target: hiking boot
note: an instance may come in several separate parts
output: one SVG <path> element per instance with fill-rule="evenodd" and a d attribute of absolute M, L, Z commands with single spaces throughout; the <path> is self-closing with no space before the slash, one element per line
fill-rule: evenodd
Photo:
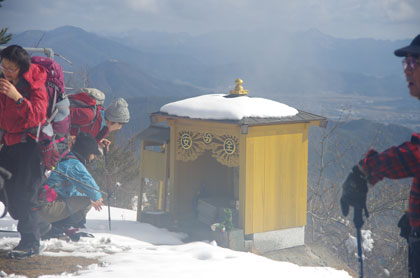
<path fill-rule="evenodd" d="M 32 245 L 38 245 L 39 247 L 39 242 L 38 242 L 33 234 L 29 233 L 21 233 L 21 238 L 17 246 L 12 249 L 15 250 L 22 250 Z"/>
<path fill-rule="evenodd" d="M 69 237 L 71 241 L 76 242 L 80 240 L 80 235 L 78 234 L 79 228 L 74 228 L 72 229 L 68 229 L 64 231 L 65 235 Z"/>
<path fill-rule="evenodd" d="M 12 250 L 9 251 L 7 256 L 10 258 L 14 259 L 17 258 L 25 258 L 34 256 L 39 254 L 40 253 L 39 246 L 38 246 L 35 244 L 32 245 L 22 246 L 18 248 L 17 247 L 19 246 L 17 246 Z"/>
<path fill-rule="evenodd" d="M 21 239 L 18 244 L 18 245 L 13 248 L 12 250 L 21 250 L 25 248 L 29 243 L 29 242 L 24 239 Z"/>
<path fill-rule="evenodd" d="M 31 238 L 29 237 L 24 234 L 20 235 L 22 236 L 20 241 L 18 245 L 8 252 L 8 257 L 13 258 L 23 258 L 30 257 L 36 255 L 38 255 L 40 251 L 39 248 L 40 244 L 39 241 L 29 239 Z"/>
<path fill-rule="evenodd" d="M 85 237 L 94 238 L 94 235 L 90 233 L 83 232 L 79 232 L 79 228 L 71 228 L 73 229 L 69 229 L 63 232 L 70 238 L 70 240 L 75 242 L 79 241 L 81 237 Z"/>

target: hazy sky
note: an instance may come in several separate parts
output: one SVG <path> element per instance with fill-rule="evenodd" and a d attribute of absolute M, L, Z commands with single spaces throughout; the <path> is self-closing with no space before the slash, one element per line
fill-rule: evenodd
<path fill-rule="evenodd" d="M 146 31 L 186 32 L 193 34 L 224 30 L 257 30 L 261 29 L 270 30 L 282 29 L 290 31 L 314 28 L 318 29 L 324 33 L 343 38 L 354 38 L 369 37 L 383 39 L 392 39 L 411 38 L 420 33 L 420 0 L 414 0 L 5 0 L 0 9 L 0 27 L 9 27 L 10 32 L 17 32 L 32 29 L 50 30 L 65 25 L 71 25 L 80 27 L 88 31 L 99 32 L 122 32 L 134 29 Z"/>

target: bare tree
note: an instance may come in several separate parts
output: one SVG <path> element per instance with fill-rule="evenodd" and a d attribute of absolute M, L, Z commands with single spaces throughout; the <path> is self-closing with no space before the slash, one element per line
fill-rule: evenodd
<path fill-rule="evenodd" d="M 71 74 L 65 75 L 65 80 L 66 88 L 71 88 L 71 90 L 76 91 L 82 88 L 86 88 L 90 87 L 89 72 L 89 68 L 88 66 L 84 66 L 77 69 L 72 72 Z"/>
<path fill-rule="evenodd" d="M 368 148 L 347 142 L 343 144 L 342 139 L 334 135 L 340 124 L 340 122 L 323 133 L 316 145 L 311 147 L 316 148 L 319 158 L 315 164 L 310 165 L 308 191 L 308 210 L 307 241 L 322 242 L 334 252 L 353 269 L 357 272 L 358 268 L 358 263 L 355 251 L 349 252 L 348 244 L 352 241 L 350 236 L 356 234 L 351 215 L 346 219 L 342 218 L 339 202 L 342 184 L 352 165 L 356 164 L 366 152 Z M 407 207 L 410 185 L 410 180 L 395 181 L 387 180 L 379 183 L 369 190 L 367 203 L 370 214 L 362 229 L 371 231 L 374 245 L 371 251 L 364 251 L 365 269 L 365 277 L 407 277 L 407 242 L 399 236 L 399 230 L 396 225 L 400 217 Z M 381 137 L 381 131 L 378 131 L 374 139 L 365 146 L 375 146 Z M 336 176 L 327 176 L 326 172 L 331 172 L 331 167 Z"/>
<path fill-rule="evenodd" d="M 119 143 L 115 136 L 111 135 L 111 141 L 113 142 L 108 153 L 108 165 L 105 165 L 105 161 L 103 156 L 96 159 L 95 163 L 89 165 L 89 171 L 97 182 L 102 190 L 106 191 L 105 167 L 109 168 L 108 169 L 110 180 L 110 187 L 113 193 L 113 197 L 111 205 L 123 208 L 132 209 L 133 207 L 133 197 L 138 195 L 140 181 L 139 180 L 139 168 L 140 164 L 138 156 L 138 145 L 134 137 L 129 140 L 125 143 L 121 139 Z"/>

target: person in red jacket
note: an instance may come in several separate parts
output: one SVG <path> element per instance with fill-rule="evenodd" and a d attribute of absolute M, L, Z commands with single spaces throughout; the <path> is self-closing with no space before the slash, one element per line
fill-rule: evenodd
<path fill-rule="evenodd" d="M 403 216 L 398 225 L 401 229 L 401 236 L 407 239 L 409 246 L 409 262 L 413 278 L 420 278 L 420 133 L 412 135 L 411 140 L 398 146 L 394 146 L 380 153 L 374 150 L 370 150 L 360 162 L 354 166 L 343 185 L 343 189 L 341 199 L 341 208 L 344 216 L 347 216 L 350 207 L 363 211 L 366 210 L 366 201 L 368 190 L 367 183 L 373 185 L 385 178 L 396 179 L 411 177 L 413 178 L 409 199 L 408 219 Z M 402 62 L 410 95 L 420 100 L 420 34 L 414 38 L 409 46 L 396 50 L 395 55 L 399 57 L 404 57 Z M 408 220 L 404 225 L 404 219 Z M 360 224 L 363 225 L 363 219 Z"/>
<path fill-rule="evenodd" d="M 130 116 L 128 104 L 124 98 L 115 98 L 108 107 L 104 109 L 101 105 L 97 105 L 95 109 L 92 109 L 97 103 L 87 92 L 91 93 L 89 94 L 105 95 L 97 89 L 93 88 L 83 88 L 78 93 L 71 96 L 71 102 L 79 102 L 84 104 L 79 107 L 75 107 L 71 105 L 70 110 L 71 125 L 70 134 L 74 140 L 75 136 L 80 132 L 85 132 L 91 134 L 97 141 L 99 145 L 103 148 L 110 145 L 111 141 L 105 138 L 109 133 L 120 130 L 123 126 L 125 124 L 129 122 Z"/>
<path fill-rule="evenodd" d="M 19 244 L 15 247 L 15 251 L 30 256 L 39 253 L 40 235 L 47 232 L 51 227 L 38 214 L 38 191 L 42 184 L 43 178 L 42 154 L 37 139 L 37 131 L 46 120 L 48 101 L 48 96 L 45 85 L 47 73 L 43 67 L 31 63 L 30 56 L 23 48 L 17 45 L 12 45 L 7 47 L 0 52 L 1 65 L 0 86 L 0 134 L 2 147 L 0 151 L 0 166 L 11 172 L 12 178 L 6 181 L 4 187 L 6 194 L 0 194 L 0 200 L 4 202 L 6 195 L 8 199 L 8 212 L 13 218 L 18 220 L 17 229 L 22 237 Z"/>

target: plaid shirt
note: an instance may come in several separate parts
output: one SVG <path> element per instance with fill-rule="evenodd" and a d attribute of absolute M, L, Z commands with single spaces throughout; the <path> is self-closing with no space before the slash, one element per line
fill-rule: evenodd
<path fill-rule="evenodd" d="M 420 133 L 418 134 L 412 134 L 411 140 L 410 142 L 406 142 L 397 147 L 394 146 L 380 153 L 374 150 L 370 150 L 365 157 L 360 163 L 362 167 L 368 175 L 368 182 L 373 185 L 380 181 L 384 178 L 397 179 L 413 177 L 413 181 L 411 187 L 409 202 L 409 215 L 410 225 L 414 231 L 420 231 Z"/>

